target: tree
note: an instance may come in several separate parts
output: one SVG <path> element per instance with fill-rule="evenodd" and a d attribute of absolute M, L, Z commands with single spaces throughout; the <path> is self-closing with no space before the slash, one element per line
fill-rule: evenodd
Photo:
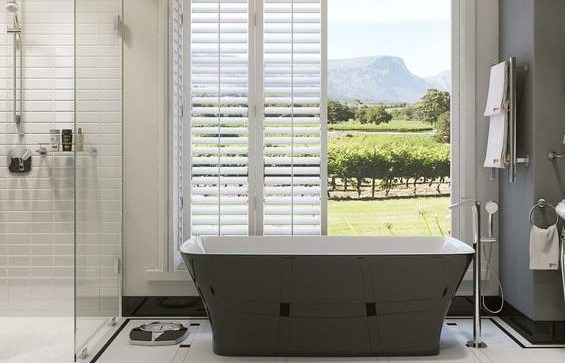
<path fill-rule="evenodd" d="M 450 110 L 450 97 L 449 92 L 445 91 L 441 91 L 436 89 L 428 89 L 425 95 L 421 97 L 420 101 L 418 104 L 418 114 L 421 121 L 427 122 L 432 124 L 436 124 L 440 115 Z"/>
<path fill-rule="evenodd" d="M 329 99 L 328 102 L 328 123 L 332 124 L 340 122 L 345 122 L 355 117 L 355 113 L 353 109 L 349 106 L 341 103 L 337 101 Z"/>
<path fill-rule="evenodd" d="M 389 111 L 393 117 L 394 120 L 408 120 L 406 121 L 418 120 L 418 113 L 417 106 L 415 105 L 403 105 L 398 107 L 394 108 Z"/>
<path fill-rule="evenodd" d="M 387 123 L 392 120 L 392 115 L 388 112 L 384 106 L 380 105 L 375 105 L 373 106 L 362 106 L 358 109 L 355 117 L 358 122 L 365 124 L 371 123 L 377 125 L 383 123 Z"/>
<path fill-rule="evenodd" d="M 436 141 L 444 143 L 450 143 L 450 112 L 446 111 L 439 116 L 437 121 L 436 128 L 436 132 L 435 137 Z"/>

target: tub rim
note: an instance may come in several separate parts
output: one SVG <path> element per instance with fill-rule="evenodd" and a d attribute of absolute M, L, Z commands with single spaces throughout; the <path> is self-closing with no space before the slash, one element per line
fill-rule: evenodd
<path fill-rule="evenodd" d="M 469 255 L 475 252 L 473 248 L 461 240 L 451 237 L 409 236 L 200 236 L 191 238 L 184 242 L 180 248 L 180 253 L 189 255 L 276 256 L 391 256 L 458 255 Z M 205 247 L 207 242 L 216 245 L 225 243 L 226 249 L 222 250 L 215 246 Z M 352 244 L 347 242 L 341 242 L 339 246 L 335 242 L 344 239 L 358 240 Z M 259 245 L 248 243 L 242 244 L 243 240 L 258 242 L 262 240 L 271 242 L 263 242 Z M 319 242 L 330 239 L 334 240 L 334 245 Z M 303 240 L 316 241 L 320 244 L 306 244 Z M 423 246 L 423 241 L 427 242 L 428 246 Z M 233 242 L 239 242 L 238 246 Z"/>

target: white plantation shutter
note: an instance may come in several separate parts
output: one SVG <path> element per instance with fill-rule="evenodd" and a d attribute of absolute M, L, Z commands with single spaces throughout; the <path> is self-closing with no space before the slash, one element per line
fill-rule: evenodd
<path fill-rule="evenodd" d="M 322 152 L 321 103 L 322 55 L 321 50 L 322 38 L 321 0 L 264 0 L 263 37 L 264 131 L 264 235 L 314 235 L 321 234 L 322 195 Z"/>
<path fill-rule="evenodd" d="M 189 131 L 184 136 L 190 139 L 190 184 L 184 192 L 185 206 L 190 199 L 190 210 L 184 224 L 190 231 L 190 235 L 229 235 L 262 234 L 268 235 L 321 234 L 323 214 L 324 164 L 323 111 L 322 12 L 320 0 L 192 0 L 190 11 L 190 35 L 188 55 L 190 59 L 189 85 L 190 93 Z"/>
<path fill-rule="evenodd" d="M 176 246 L 180 247 L 183 241 L 183 212 L 182 208 L 183 192 L 183 170 L 182 166 L 183 162 L 183 26 L 182 22 L 183 4 L 183 0 L 171 0 L 170 25 L 170 47 L 169 51 L 170 63 L 170 105 L 171 109 L 170 113 L 171 117 L 171 161 L 172 173 L 171 177 L 172 191 L 171 200 L 173 211 L 171 214 L 172 237 Z"/>
<path fill-rule="evenodd" d="M 249 28 L 248 5 L 247 0 L 192 0 L 191 5 L 191 38 L 190 42 L 191 70 L 191 109 L 190 113 L 191 163 L 190 219 L 192 235 L 248 235 L 248 105 L 248 88 L 249 63 L 248 32 Z"/>

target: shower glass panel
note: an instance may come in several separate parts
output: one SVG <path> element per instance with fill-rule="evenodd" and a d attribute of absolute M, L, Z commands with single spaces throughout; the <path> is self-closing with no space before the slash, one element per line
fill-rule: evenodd
<path fill-rule="evenodd" d="M 122 0 L 4 0 L 0 5 L 0 327 L 0 362 L 7 360 L 50 363 L 71 362 L 75 354 L 78 362 L 89 361 L 105 337 L 113 331 L 120 320 L 122 215 L 122 117 L 121 113 L 122 71 Z"/>
<path fill-rule="evenodd" d="M 78 358 L 90 356 L 102 336 L 113 330 L 120 318 L 121 276 L 122 204 L 122 116 L 121 112 L 122 72 L 122 39 L 121 22 L 122 0 L 75 0 L 75 76 L 74 80 L 75 100 L 74 150 L 76 171 L 75 176 L 75 259 L 75 348 Z"/>

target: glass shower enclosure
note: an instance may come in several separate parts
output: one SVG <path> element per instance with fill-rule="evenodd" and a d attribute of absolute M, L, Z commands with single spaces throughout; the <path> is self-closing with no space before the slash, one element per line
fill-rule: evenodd
<path fill-rule="evenodd" d="M 75 346 L 77 357 L 88 357 L 98 348 L 96 344 L 119 323 L 121 300 L 122 178 L 122 38 L 123 32 L 121 0 L 75 0 L 75 45 L 74 49 L 75 69 L 74 78 L 75 186 Z"/>
<path fill-rule="evenodd" d="M 115 330 L 120 321 L 122 228 L 122 37 L 125 31 L 122 22 L 122 0 L 4 0 L 4 6 L 0 6 L 0 321 L 3 327 L 1 337 L 0 361 L 18 358 L 46 362 L 89 361 L 107 336 Z M 28 344 L 33 340 L 33 350 Z"/>

